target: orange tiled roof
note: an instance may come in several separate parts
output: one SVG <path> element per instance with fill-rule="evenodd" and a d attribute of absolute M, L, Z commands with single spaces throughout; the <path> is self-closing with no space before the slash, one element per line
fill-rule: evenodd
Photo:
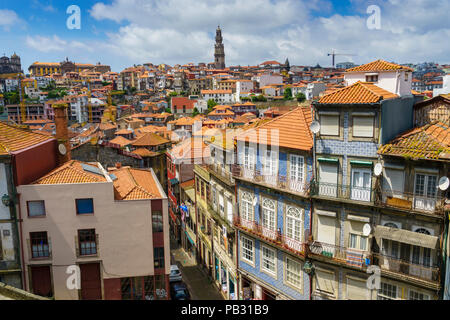
<path fill-rule="evenodd" d="M 434 160 L 441 159 L 450 160 L 450 128 L 446 125 L 440 122 L 434 122 L 424 126 L 412 129 L 400 135 L 389 143 L 380 147 L 378 151 L 379 154 L 404 157 L 406 158 L 419 159 L 429 159 Z"/>
<path fill-rule="evenodd" d="M 25 130 L 0 122 L 0 155 L 5 154 L 9 154 L 13 152 L 28 148 L 46 141 L 52 140 L 53 138 L 46 135 L 41 134 Z"/>
<path fill-rule="evenodd" d="M 351 72 L 361 72 L 382 71 L 395 71 L 399 70 L 414 71 L 414 70 L 408 67 L 403 66 L 385 61 L 380 59 L 363 65 L 348 69 L 345 71 L 346 73 Z"/>
<path fill-rule="evenodd" d="M 115 198 L 118 200 L 137 200 L 148 199 L 161 198 L 162 196 L 159 190 L 158 185 L 150 171 L 142 169 L 135 169 L 128 167 L 124 167 L 120 169 L 109 170 L 109 174 L 113 174 L 118 178 L 113 181 Z"/>
<path fill-rule="evenodd" d="M 127 135 L 133 133 L 133 131 L 126 129 L 122 129 L 117 131 L 116 130 L 115 135 Z"/>
<path fill-rule="evenodd" d="M 132 143 L 133 142 L 121 136 L 117 136 L 117 137 L 109 141 L 110 143 L 117 144 L 123 147 L 124 146 L 128 145 Z"/>
<path fill-rule="evenodd" d="M 170 141 L 154 133 L 149 132 L 144 134 L 137 139 L 131 144 L 134 146 L 155 146 L 165 144 L 170 142 Z"/>
<path fill-rule="evenodd" d="M 131 152 L 138 155 L 142 157 L 151 157 L 157 155 L 158 155 L 158 153 L 151 151 L 145 148 L 139 148 Z"/>
<path fill-rule="evenodd" d="M 210 153 L 209 146 L 205 144 L 202 137 L 186 139 L 174 146 L 169 152 L 172 157 L 176 159 L 193 159 L 205 157 L 206 158 L 210 157 Z"/>
<path fill-rule="evenodd" d="M 71 160 L 42 177 L 33 183 L 31 184 L 65 184 L 86 183 L 90 183 L 105 182 L 107 181 L 104 175 L 100 175 L 84 169 L 82 165 L 91 167 L 95 170 L 99 170 L 97 164 L 91 164 L 75 160 Z"/>
<path fill-rule="evenodd" d="M 313 145 L 313 138 L 309 128 L 312 121 L 311 109 L 308 107 L 299 107 L 253 129 L 249 130 L 244 134 L 238 137 L 237 140 L 257 143 L 265 137 L 268 145 L 272 145 L 275 144 L 282 147 L 309 151 Z M 272 140 L 278 139 L 278 143 Z"/>
<path fill-rule="evenodd" d="M 376 103 L 382 100 L 393 99 L 398 98 L 398 95 L 392 93 L 377 86 L 372 83 L 358 81 L 352 85 L 334 91 L 320 98 L 318 102 L 322 104 L 363 104 Z"/>

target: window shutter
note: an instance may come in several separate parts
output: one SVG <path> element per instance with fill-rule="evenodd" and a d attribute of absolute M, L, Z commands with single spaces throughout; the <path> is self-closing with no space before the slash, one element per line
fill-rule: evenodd
<path fill-rule="evenodd" d="M 337 184 L 338 170 L 338 169 L 337 165 L 328 164 L 322 163 L 320 163 L 319 168 L 319 181 L 324 183 Z"/>
<path fill-rule="evenodd" d="M 231 224 L 233 220 L 233 206 L 231 201 L 229 200 L 227 200 L 227 214 L 228 220 Z"/>
<path fill-rule="evenodd" d="M 339 134 L 339 116 L 337 115 L 321 115 L 320 118 L 320 125 L 321 123 L 320 134 L 323 135 L 331 135 L 338 136 Z"/>
<path fill-rule="evenodd" d="M 333 274 L 335 273 L 316 270 L 317 275 L 316 279 L 316 288 L 323 292 L 329 293 L 334 295 L 334 281 L 335 275 Z"/>
<path fill-rule="evenodd" d="M 366 281 L 364 280 L 360 280 L 349 278 L 347 278 L 347 299 L 354 300 L 367 300 L 367 292 Z"/>
<path fill-rule="evenodd" d="M 383 191 L 387 192 L 390 194 L 394 195 L 394 196 L 399 193 L 403 193 L 404 189 L 404 171 L 402 170 L 388 169 L 386 168 L 384 173 L 383 176 Z"/>
<path fill-rule="evenodd" d="M 335 243 L 335 218 L 321 215 L 318 215 L 318 232 L 317 241 L 328 244 L 334 245 Z"/>
<path fill-rule="evenodd" d="M 350 221 L 349 225 L 349 229 L 350 233 L 356 234 L 359 235 L 363 235 L 363 228 L 365 223 L 364 222 Z"/>
<path fill-rule="evenodd" d="M 374 117 L 364 116 L 353 116 L 353 136 L 358 137 L 373 137 L 374 125 Z"/>

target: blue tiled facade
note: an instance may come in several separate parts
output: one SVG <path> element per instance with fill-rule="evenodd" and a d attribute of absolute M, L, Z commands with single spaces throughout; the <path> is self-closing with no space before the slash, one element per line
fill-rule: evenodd
<path fill-rule="evenodd" d="M 261 243 L 265 244 L 257 238 L 246 233 L 238 231 L 238 250 L 239 270 L 248 274 L 259 281 L 263 288 L 265 283 L 267 288 L 271 292 L 273 288 L 284 296 L 288 298 L 299 300 L 310 300 L 310 280 L 308 275 L 302 271 L 302 279 L 303 285 L 302 290 L 297 290 L 285 283 L 285 275 L 284 264 L 286 253 L 272 245 L 266 244 L 265 245 L 276 251 L 277 261 L 277 275 L 274 277 L 265 272 L 261 271 Z M 277 215 L 276 220 L 276 229 L 285 235 L 284 214 L 285 204 L 294 205 L 303 210 L 303 237 L 309 231 L 310 225 L 311 206 L 309 199 L 283 192 L 276 189 L 269 188 L 238 180 L 237 183 L 238 200 L 241 190 L 251 193 L 256 199 L 256 203 L 254 207 L 254 219 L 257 223 L 261 223 L 261 197 L 267 197 L 276 200 Z M 255 247 L 255 265 L 254 267 L 241 259 L 241 235 L 253 240 Z M 289 153 L 283 152 L 279 152 L 278 175 L 281 177 L 287 177 L 288 173 Z M 313 162 L 312 158 L 304 155 L 306 175 L 306 181 L 309 182 L 312 177 L 312 166 Z M 290 258 L 298 262 L 303 266 L 304 262 L 300 257 L 289 254 Z M 256 164 L 256 169 L 261 169 L 262 162 L 258 152 Z"/>

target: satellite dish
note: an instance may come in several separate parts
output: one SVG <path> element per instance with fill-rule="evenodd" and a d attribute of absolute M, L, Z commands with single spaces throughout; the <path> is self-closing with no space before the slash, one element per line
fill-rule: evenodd
<path fill-rule="evenodd" d="M 63 144 L 59 144 L 58 147 L 58 149 L 61 155 L 66 155 L 67 151 L 66 146 Z"/>
<path fill-rule="evenodd" d="M 438 188 L 443 191 L 447 190 L 450 184 L 450 181 L 448 177 L 444 176 L 440 178 L 438 184 Z"/>
<path fill-rule="evenodd" d="M 376 164 L 374 168 L 374 172 L 376 176 L 380 176 L 382 172 L 382 167 L 381 163 L 376 163 Z"/>
<path fill-rule="evenodd" d="M 371 232 L 371 228 L 370 224 L 366 223 L 363 227 L 363 236 L 369 236 Z"/>
<path fill-rule="evenodd" d="M 313 121 L 310 126 L 310 130 L 315 134 L 317 134 L 320 130 L 320 123 L 316 121 Z"/>

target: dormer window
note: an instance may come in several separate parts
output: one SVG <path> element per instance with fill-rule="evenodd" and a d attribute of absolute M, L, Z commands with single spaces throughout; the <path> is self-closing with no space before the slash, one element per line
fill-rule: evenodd
<path fill-rule="evenodd" d="M 378 81 L 378 74 L 367 74 L 366 77 L 366 82 L 368 82 L 377 83 Z"/>

